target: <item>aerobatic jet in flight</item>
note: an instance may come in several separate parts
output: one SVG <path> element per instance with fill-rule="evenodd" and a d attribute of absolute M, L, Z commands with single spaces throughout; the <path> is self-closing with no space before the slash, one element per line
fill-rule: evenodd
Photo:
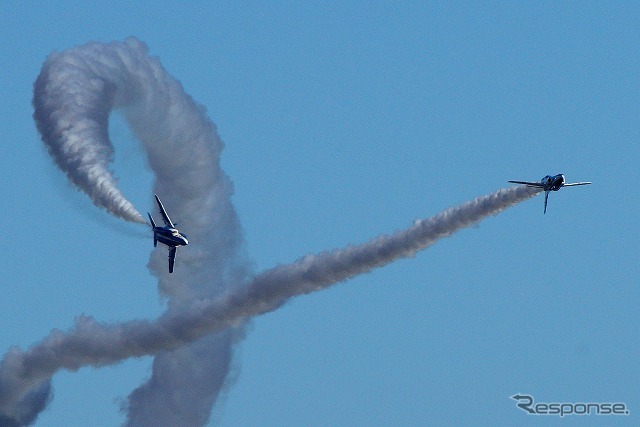
<path fill-rule="evenodd" d="M 544 212 L 546 214 L 548 198 L 550 191 L 558 191 L 560 188 L 565 187 L 584 185 L 592 184 L 590 182 L 586 182 L 566 183 L 564 174 L 557 174 L 559 175 L 552 176 L 548 175 L 542 178 L 540 182 L 509 181 L 507 181 L 511 183 L 522 184 L 531 187 L 541 188 L 545 191 Z"/>
<path fill-rule="evenodd" d="M 157 195 L 155 195 L 155 198 L 159 207 L 159 211 L 165 224 L 164 227 L 157 226 L 150 213 L 148 214 L 153 232 L 154 246 L 155 248 L 158 242 L 165 244 L 169 247 L 169 272 L 172 273 L 174 269 L 174 264 L 177 247 L 188 245 L 188 240 L 186 235 L 178 231 L 170 219 Z"/>

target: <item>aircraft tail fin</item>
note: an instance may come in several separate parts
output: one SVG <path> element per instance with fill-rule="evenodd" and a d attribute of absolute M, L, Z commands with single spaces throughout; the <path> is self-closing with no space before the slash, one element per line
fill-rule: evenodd
<path fill-rule="evenodd" d="M 546 191 L 545 194 L 544 210 L 544 214 L 546 214 L 548 198 L 549 194 L 549 191 Z"/>
<path fill-rule="evenodd" d="M 154 231 L 153 236 L 154 234 L 154 239 L 153 243 L 155 248 L 157 245 L 157 240 L 155 230 L 156 226 L 155 222 L 149 212 L 148 215 L 150 221 L 150 225 Z"/>
<path fill-rule="evenodd" d="M 151 213 L 148 213 L 149 221 L 150 219 L 150 224 L 152 228 L 155 228 L 156 226 L 155 222 L 150 214 Z"/>

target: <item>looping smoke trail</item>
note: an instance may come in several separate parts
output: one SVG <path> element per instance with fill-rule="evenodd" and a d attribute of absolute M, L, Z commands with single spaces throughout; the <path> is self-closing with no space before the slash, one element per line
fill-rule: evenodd
<path fill-rule="evenodd" d="M 197 300 L 184 310 L 168 312 L 155 321 L 132 321 L 116 325 L 99 324 L 91 318 L 83 317 L 76 319 L 76 327 L 67 333 L 54 331 L 41 342 L 25 351 L 13 349 L 5 356 L 0 367 L 0 412 L 8 416 L 15 414 L 28 402 L 32 393 L 45 386 L 50 377 L 59 369 L 76 370 L 85 365 L 102 366 L 115 363 L 129 357 L 136 357 L 174 349 L 215 331 L 221 330 L 245 318 L 274 310 L 294 296 L 320 290 L 339 282 L 382 266 L 402 257 L 409 257 L 439 240 L 538 194 L 540 189 L 524 187 L 513 187 L 497 191 L 444 211 L 433 217 L 418 221 L 408 229 L 374 239 L 364 244 L 306 256 L 290 264 L 275 267 L 260 274 L 244 286 L 231 289 L 221 297 Z"/>
<path fill-rule="evenodd" d="M 174 275 L 167 274 L 167 248 L 161 247 L 152 252 L 148 267 L 159 280 L 159 289 L 168 299 L 168 312 L 176 312 L 195 299 L 216 297 L 234 284 L 246 282 L 247 270 L 241 251 L 242 233 L 231 201 L 233 186 L 219 164 L 223 144 L 203 106 L 197 104 L 184 91 L 181 84 L 166 72 L 157 58 L 149 56 L 146 45 L 132 37 L 122 42 L 88 44 L 50 55 L 34 84 L 34 118 L 46 147 L 56 163 L 76 186 L 89 195 L 96 205 L 125 220 L 144 223 L 141 215 L 116 187 L 116 181 L 109 169 L 114 152 L 108 133 L 108 118 L 114 108 L 121 111 L 137 138 L 144 146 L 149 164 L 155 175 L 154 192 L 159 194 L 174 219 L 183 224 L 191 242 L 188 248 L 179 251 Z M 239 326 L 204 337 L 174 352 L 155 352 L 151 379 L 131 393 L 128 399 L 128 425 L 143 426 L 180 425 L 185 426 L 200 426 L 205 424 L 227 375 L 234 342 L 243 334 Z M 20 402 L 1 412 L 24 425 L 34 419 L 47 402 L 50 387 L 42 372 L 50 371 L 51 361 L 83 347 L 83 343 L 113 339 L 105 330 L 119 334 L 120 327 L 100 328 L 89 318 L 79 318 L 76 323 L 77 336 L 59 353 L 41 354 L 36 362 L 24 365 L 17 349 L 10 350 L 0 371 L 0 394 L 8 401 L 23 395 L 20 376 L 11 376 L 11 372 L 20 371 L 30 378 L 43 378 L 42 385 L 20 398 Z M 114 338 L 124 348 L 157 342 L 153 334 L 138 338 L 135 333 Z M 96 344 L 88 358 L 99 358 L 113 351 Z M 65 341 L 65 334 L 55 330 L 50 337 L 53 341 Z"/>
<path fill-rule="evenodd" d="M 80 48 L 57 54 L 52 54 L 44 65 L 34 85 L 34 118 L 46 147 L 58 165 L 67 175 L 70 181 L 86 192 L 97 206 L 107 209 L 111 213 L 132 222 L 146 223 L 143 217 L 125 197 L 116 186 L 116 181 L 108 168 L 113 156 L 113 147 L 108 136 L 108 120 L 111 109 L 126 104 L 126 92 L 118 89 L 122 82 L 117 80 L 123 75 L 115 70 L 117 66 L 115 55 L 111 53 L 113 63 L 97 60 L 88 67 L 79 53 Z"/>

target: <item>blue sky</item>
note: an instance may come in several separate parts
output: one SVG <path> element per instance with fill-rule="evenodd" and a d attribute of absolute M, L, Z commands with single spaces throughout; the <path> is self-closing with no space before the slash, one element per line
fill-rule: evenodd
<path fill-rule="evenodd" d="M 411 225 L 412 221 L 507 185 L 507 179 L 539 180 L 545 174 L 565 173 L 569 181 L 591 180 L 595 185 L 552 193 L 546 216 L 540 196 L 441 242 L 416 256 L 318 293 L 297 298 L 275 312 L 254 319 L 236 354 L 232 383 L 214 410 L 212 425 L 367 425 L 473 424 L 486 420 L 505 425 L 558 421 L 525 415 L 508 396 L 527 392 L 540 401 L 620 401 L 628 403 L 632 416 L 620 418 L 564 418 L 565 424 L 636 424 L 640 409 L 638 315 L 638 180 L 640 7 L 636 3 L 558 2 L 464 4 L 439 3 L 390 5 L 385 2 L 243 4 L 139 2 L 135 5 L 68 2 L 41 4 L 13 2 L 0 10 L 3 66 L 0 79 L 3 207 L 5 221 L 1 345 L 27 347 L 56 328 L 64 330 L 83 312 L 107 323 L 159 316 L 164 307 L 146 267 L 152 244 L 145 227 L 123 224 L 93 207 L 84 195 L 71 188 L 43 149 L 32 119 L 32 85 L 47 54 L 93 40 L 106 42 L 134 35 L 144 41 L 191 96 L 206 107 L 226 145 L 221 163 L 235 184 L 234 202 L 244 229 L 247 252 L 257 272 L 311 253 L 355 243 Z M 101 369 L 87 368 L 54 376 L 55 398 L 36 425 L 120 425 L 119 402 L 150 375 L 151 357 Z M 151 172 L 146 168 L 144 154 L 117 113 L 110 126 L 116 153 L 114 170 L 126 195 L 143 211 L 151 209 Z"/>

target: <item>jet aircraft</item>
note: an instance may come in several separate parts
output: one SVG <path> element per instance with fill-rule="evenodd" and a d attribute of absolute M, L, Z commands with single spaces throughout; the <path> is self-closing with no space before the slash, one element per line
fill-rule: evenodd
<path fill-rule="evenodd" d="M 509 181 L 507 181 L 511 183 L 522 184 L 531 187 L 541 188 L 545 191 L 544 212 L 546 214 L 548 198 L 550 191 L 558 191 L 560 188 L 565 187 L 584 185 L 592 184 L 590 182 L 586 182 L 566 183 L 564 174 L 558 174 L 554 176 L 548 175 L 542 178 L 540 182 Z"/>
<path fill-rule="evenodd" d="M 165 244 L 169 247 L 169 273 L 173 272 L 177 247 L 188 245 L 188 240 L 186 235 L 178 231 L 170 219 L 157 195 L 154 195 L 159 207 L 159 211 L 165 224 L 164 227 L 157 226 L 150 213 L 148 214 L 153 232 L 154 243 L 154 247 L 156 247 L 158 242 Z"/>

